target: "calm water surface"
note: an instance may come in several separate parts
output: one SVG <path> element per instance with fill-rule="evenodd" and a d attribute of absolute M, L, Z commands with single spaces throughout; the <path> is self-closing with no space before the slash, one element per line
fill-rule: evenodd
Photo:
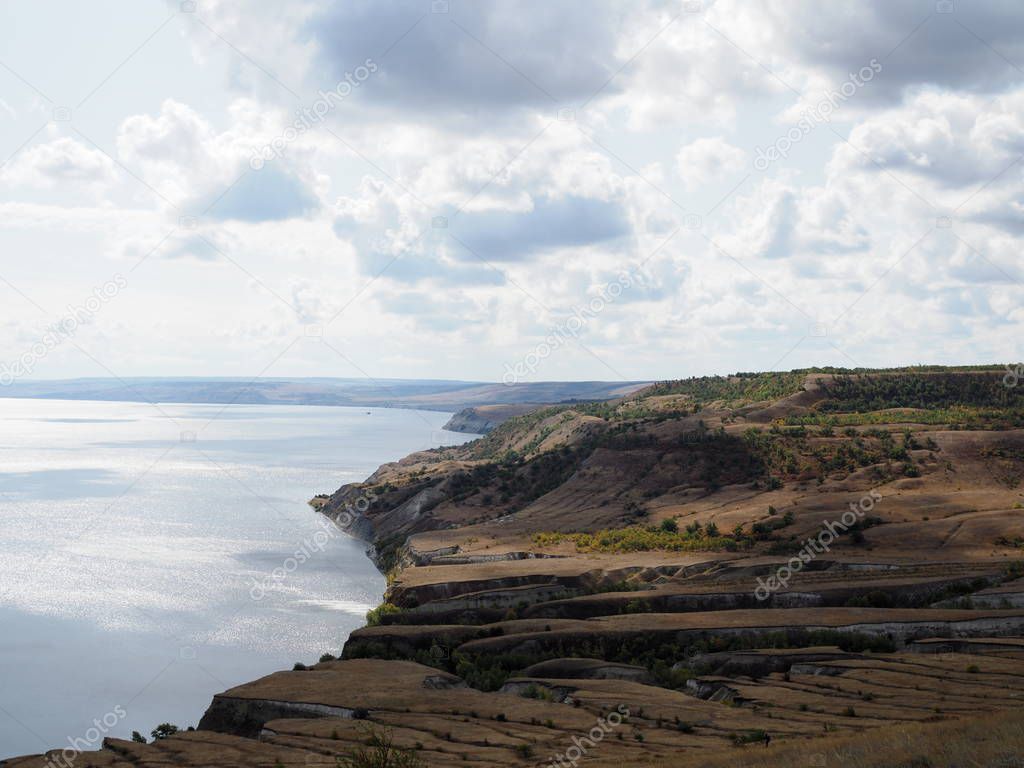
<path fill-rule="evenodd" d="M 469 437 L 440 429 L 450 414 L 404 410 L 252 405 L 163 405 L 0 399 L 0 758 L 61 747 L 93 737 L 98 718 L 109 736 L 127 738 L 134 729 L 146 735 L 158 722 L 195 725 L 215 692 L 299 662 L 314 662 L 323 652 L 338 652 L 349 632 L 362 624 L 365 611 L 380 601 L 385 582 L 365 556 L 363 546 L 330 528 L 305 503 L 314 494 L 365 478 L 380 464 L 428 447 L 465 442 Z M 300 566 L 292 559 L 298 551 L 308 555 Z"/>

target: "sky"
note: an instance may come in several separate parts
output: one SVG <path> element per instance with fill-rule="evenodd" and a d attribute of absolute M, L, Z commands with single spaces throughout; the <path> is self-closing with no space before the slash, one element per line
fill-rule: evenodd
<path fill-rule="evenodd" d="M 498 381 L 661 379 L 750 370 L 1014 361 L 1024 329 L 1020 256 L 1024 222 L 1024 20 L 1017 0 L 447 0 L 89 0 L 0 0 L 0 386 L 19 379 L 154 376 L 441 378 Z"/>

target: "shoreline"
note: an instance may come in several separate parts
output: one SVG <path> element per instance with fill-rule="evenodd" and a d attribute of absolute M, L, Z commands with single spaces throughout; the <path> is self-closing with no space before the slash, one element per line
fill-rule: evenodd
<path fill-rule="evenodd" d="M 144 689 L 122 726 L 111 730 L 110 737 L 128 740 L 133 729 L 146 734 L 161 721 L 195 727 L 217 693 L 305 661 L 309 665 L 326 651 L 337 654 L 350 632 L 366 626 L 366 612 L 379 605 L 388 586 L 372 556 L 372 545 L 306 504 L 309 490 L 322 491 L 365 478 L 382 463 L 400 458 L 433 441 L 464 441 L 463 436 L 438 432 L 451 413 L 429 413 L 429 426 L 408 409 L 394 409 L 376 419 L 357 416 L 363 409 L 313 407 L 309 410 L 253 404 L 237 412 L 248 431 L 238 439 L 258 441 L 258 447 L 239 454 L 238 477 L 268 498 L 280 497 L 284 519 L 264 506 L 224 528 L 254 502 L 227 476 L 211 476 L 210 483 L 177 491 L 183 477 L 177 462 L 164 465 L 123 504 L 132 520 L 172 526 L 165 534 L 136 537 L 136 547 L 149 540 L 184 568 L 201 561 L 207 545 L 224 551 L 219 563 L 205 561 L 198 573 L 221 573 L 189 598 L 167 591 L 167 602 L 198 614 L 195 620 L 152 610 L 162 582 L 150 579 L 148 566 L 125 584 L 126 604 L 104 608 L 112 600 L 98 582 L 81 611 L 67 612 L 56 582 L 35 586 L 31 577 L 11 593 L 5 607 L 22 618 L 7 640 L 24 643 L 3 654 L 12 666 L 4 680 L 10 698 L 0 703 L 43 736 L 36 739 L 10 719 L 0 728 L 0 762 L 62 746 L 89 723 L 102 698 L 88 694 L 105 678 L 122 702 Z M 121 466 L 118 458 L 138 454 L 124 474 L 163 448 L 148 445 L 140 456 L 134 440 L 146 441 L 164 429 L 144 418 L 151 408 L 136 402 L 29 400 L 10 398 L 3 411 L 31 436 L 33 419 L 45 420 L 49 432 L 25 445 L 72 433 L 110 435 L 111 448 L 81 463 Z M 76 654 L 85 665 L 59 657 L 53 666 L 41 660 L 48 654 L 42 629 L 82 647 Z M 302 547 L 319 561 L 304 565 L 277 589 L 271 571 Z M 307 445 L 291 461 L 276 455 L 276 443 L 263 444 L 264 439 L 289 440 L 296 435 Z M 320 455 L 321 436 L 332 436 L 339 462 L 310 465 L 306 457 Z M 101 552 L 91 568 L 104 568 L 132 556 L 121 547 Z M 50 704 L 47 666 L 52 666 L 58 686 L 79 686 Z M 195 414 L 198 420 L 218 406 L 182 403 L 167 412 Z M 207 544 L 183 551 L 188 535 L 181 526 L 189 522 Z M 153 687 L 146 686 L 172 658 L 177 661 L 173 681 L 169 673 Z M 369 443 L 366 452 L 345 446 L 352 431 Z M 252 602 L 254 585 L 278 590 L 260 603 Z M 97 518 L 101 530 L 116 525 L 117 511 Z M 271 476 L 264 467 L 290 464 L 297 470 Z M 48 456 L 32 454 L 39 473 L 49 470 Z M 321 557 L 313 547 L 327 532 L 332 537 Z M 235 550 L 267 552 L 262 557 L 235 559 Z M 7 550 L 38 535 L 20 534 L 9 539 Z M 306 627 L 293 637 L 286 627 L 289 622 Z M 36 483 L 30 487 L 51 496 L 53 488 Z M 58 514 L 76 500 L 57 500 Z M 14 575 L 21 573 L 21 558 L 10 562 Z M 197 664 L 216 672 L 216 683 Z M 16 691 L 33 703 L 17 704 Z M 252 618 L 231 619 L 239 609 Z M 133 604 L 157 617 L 136 613 Z M 242 627 L 266 627 L 255 634 Z M 77 426 L 94 419 L 100 426 Z M 264 414 L 272 419 L 263 430 Z M 214 504 L 222 511 L 211 517 Z M 223 449 L 235 452 L 234 442 Z"/>
<path fill-rule="evenodd" d="M 383 734 L 429 766 L 536 764 L 539 756 L 565 754 L 572 734 L 584 733 L 620 705 L 631 718 L 603 747 L 598 765 L 653 764 L 696 747 L 726 751 L 773 739 L 772 745 L 860 736 L 872 727 L 949 720 L 1019 707 L 1015 681 L 1024 673 L 1024 562 L 1016 535 L 1024 502 L 1024 424 L 1002 400 L 996 372 L 951 375 L 907 373 L 822 377 L 797 371 L 669 382 L 629 401 L 553 406 L 515 420 L 464 446 L 418 451 L 309 501 L 310 508 L 354 540 L 387 583 L 381 602 L 342 643 L 340 659 L 330 654 L 216 694 L 195 733 L 142 749 L 110 739 L 109 751 L 158 759 L 170 746 L 191 765 L 208 764 L 214 748 L 297 766 L 328 763 L 367 744 L 367 728 Z M 853 514 L 851 503 L 868 498 L 873 508 L 802 568 L 794 552 L 827 521 Z M 928 423 L 892 421 L 891 406 L 923 392 L 956 403 L 969 396 L 980 402 L 976 413 L 934 404 Z M 786 587 L 759 597 L 757 585 L 789 563 Z"/>

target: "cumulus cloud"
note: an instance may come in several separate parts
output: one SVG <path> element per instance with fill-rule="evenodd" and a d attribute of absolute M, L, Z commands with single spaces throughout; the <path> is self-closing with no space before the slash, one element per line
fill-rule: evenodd
<path fill-rule="evenodd" d="M 425 157 L 415 143 L 392 142 L 392 151 L 407 170 L 401 187 L 378 175 L 365 177 L 354 194 L 337 199 L 333 227 L 338 237 L 354 246 L 364 272 L 375 275 L 386 269 L 385 278 L 406 282 L 429 280 L 456 285 L 504 283 L 505 277 L 487 264 L 538 260 L 555 252 L 586 246 L 616 248 L 633 230 L 625 186 L 606 157 L 595 151 L 577 130 L 553 126 L 534 135 L 521 134 L 512 142 L 495 136 L 462 144 L 451 136 L 438 136 L 434 150 Z"/>
<path fill-rule="evenodd" d="M 1019 91 L 991 100 L 971 95 L 929 90 L 914 95 L 905 105 L 860 122 L 851 133 L 850 142 L 858 151 L 847 148 L 844 159 L 851 164 L 906 171 L 951 187 L 960 187 L 989 179 L 1024 151 L 1024 122 L 1019 111 L 1024 102 L 1024 92 Z"/>
<path fill-rule="evenodd" d="M 416 0 L 357 0 L 327 5 L 309 19 L 304 31 L 318 45 L 317 66 L 328 79 L 339 79 L 359 61 L 368 57 L 378 61 L 381 71 L 361 95 L 367 101 L 407 113 L 412 110 L 433 114 L 448 110 L 482 116 L 509 109 L 530 108 L 554 113 L 558 107 L 581 102 L 600 87 L 616 67 L 616 32 L 618 20 L 628 10 L 609 0 L 591 0 L 584 11 L 572 0 L 496 0 L 486 3 L 451 3 L 449 13 L 429 13 L 430 6 Z"/>
<path fill-rule="evenodd" d="M 252 148 L 266 142 L 277 128 L 276 114 L 264 115 L 252 102 L 240 100 L 231 105 L 232 127 L 220 132 L 190 106 L 168 99 L 161 106 L 159 114 L 136 114 L 123 122 L 117 136 L 118 151 L 126 164 L 131 167 L 167 201 L 189 215 L 257 222 L 281 220 L 306 214 L 318 206 L 317 179 L 314 171 L 302 163 L 301 150 L 294 152 L 300 162 L 287 163 L 282 159 L 267 164 L 257 171 L 251 167 Z"/>
<path fill-rule="evenodd" d="M 724 178 L 733 176 L 744 167 L 746 153 L 741 149 L 730 144 L 720 137 L 698 139 L 682 147 L 676 155 L 676 166 L 678 174 L 688 186 L 697 187 L 712 182 L 721 182 Z"/>
<path fill-rule="evenodd" d="M 204 227 L 200 230 L 182 229 L 174 228 L 161 237 L 133 234 L 124 238 L 119 245 L 120 256 L 127 262 L 134 265 L 149 259 L 183 259 L 206 262 L 222 259 L 222 255 L 237 245 L 237 238 L 223 232 Z"/>
<path fill-rule="evenodd" d="M 7 182 L 46 189 L 66 185 L 102 186 L 109 183 L 115 179 L 115 165 L 107 155 L 72 138 L 63 137 L 44 143 L 35 145 L 23 152 L 2 172 Z"/>
<path fill-rule="evenodd" d="M 808 82 L 841 82 L 874 57 L 883 63 L 882 73 L 865 97 L 892 102 L 899 101 L 906 89 L 926 84 L 960 91 L 993 92 L 1019 81 L 1024 60 L 1024 21 L 1014 0 L 986 0 L 982 2 L 868 2 L 841 4 L 822 14 L 820 5 L 810 0 L 801 0 L 792 4 L 758 7 L 768 17 L 764 20 L 776 30 L 775 45 L 797 60 Z"/>
<path fill-rule="evenodd" d="M 128 103 L 106 122 L 116 130 L 93 137 L 117 162 L 90 144 L 49 131 L 0 169 L 6 188 L 0 230 L 38 236 L 64 227 L 97 234 L 99 258 L 141 259 L 172 229 L 143 269 L 191 277 L 186 288 L 216 295 L 190 322 L 217 321 L 242 356 L 288 340 L 299 324 L 324 324 L 351 303 L 351 312 L 332 325 L 358 337 L 354 348 L 399 375 L 428 375 L 441 350 L 466 350 L 459 375 L 500 379 L 503 360 L 517 358 L 578 305 L 627 272 L 631 285 L 585 329 L 588 347 L 633 377 L 814 364 L 863 365 L 1002 355 L 1022 329 L 1018 297 L 1020 237 L 1024 234 L 1024 98 L 1018 66 L 1024 63 L 1024 21 L 1009 0 L 961 1 L 947 14 L 934 1 L 874 0 L 827 6 L 807 0 L 771 5 L 740 0 L 449 1 L 434 12 L 428 0 L 295 0 L 274 6 L 249 0 L 203 0 L 181 26 L 195 53 L 195 72 L 224 97 L 215 109 L 180 92 L 155 107 Z M 804 109 L 869 65 L 872 79 L 796 140 L 789 134 Z M 377 70 L 315 123 L 288 134 L 319 96 L 371 58 Z M 544 367 L 545 377 L 612 376 L 592 355 L 576 350 Z M 258 279 L 262 316 L 248 319 L 232 288 Z M 96 208 L 67 208 L 53 191 L 69 186 L 99 193 Z M 793 150 L 762 169 L 753 161 L 758 150 L 785 135 Z M 140 179 L 161 197 L 125 194 Z M 31 114 L 32 104 L 7 100 L 15 115 Z M 266 146 L 279 147 L 259 165 L 250 162 Z"/>
<path fill-rule="evenodd" d="M 527 258 L 542 252 L 560 248 L 578 247 L 615 240 L 626 236 L 630 230 L 623 209 L 615 203 L 583 198 L 568 197 L 563 199 L 538 199 L 532 209 L 520 212 L 489 211 L 464 213 L 451 227 L 451 232 L 473 253 L 488 260 L 507 261 Z"/>
<path fill-rule="evenodd" d="M 1024 213 L 1019 202 L 1024 182 L 1024 120 L 1020 117 L 1024 99 L 1024 89 L 1015 89 L 993 98 L 928 89 L 910 96 L 905 104 L 864 120 L 851 132 L 849 145 L 838 146 L 830 165 L 833 175 L 853 174 L 905 179 L 908 185 L 923 202 L 961 220 L 987 224 L 1018 235 L 1024 230 Z"/>
<path fill-rule="evenodd" d="M 1018 82 L 1024 66 L 1024 22 L 1012 0 L 917 2 L 905 0 L 846 3 L 824 10 L 816 0 L 799 0 L 782 4 L 749 3 L 742 0 L 718 0 L 701 3 L 651 1 L 633 16 L 642 20 L 624 27 L 623 36 L 636 51 L 657 33 L 656 41 L 624 74 L 629 80 L 615 100 L 636 127 L 652 127 L 665 120 L 730 124 L 740 110 L 779 98 L 814 101 L 877 59 L 882 70 L 844 111 L 842 120 L 855 120 L 855 114 L 879 106 L 898 104 L 907 91 L 929 86 L 950 90 L 994 94 Z M 956 8 L 952 13 L 940 12 L 946 6 Z"/>

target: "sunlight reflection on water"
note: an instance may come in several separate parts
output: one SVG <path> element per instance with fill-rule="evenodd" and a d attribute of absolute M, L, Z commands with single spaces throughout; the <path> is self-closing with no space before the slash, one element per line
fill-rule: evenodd
<path fill-rule="evenodd" d="M 221 405 L 160 405 L 162 412 L 145 404 L 0 399 L 0 618 L 2 622 L 0 707 L 18 713 L 19 724 L 0 714 L 0 758 L 59 745 L 115 705 L 132 700 L 119 737 L 170 719 L 194 724 L 215 692 L 271 671 L 334 652 L 380 598 L 385 583 L 364 555 L 364 545 L 341 535 L 332 536 L 324 548 L 254 601 L 249 593 L 254 582 L 267 583 L 271 573 L 325 522 L 305 502 L 313 495 L 368 476 L 379 464 L 434 445 L 462 443 L 468 436 L 440 430 L 450 414 L 391 410 L 293 406 L 232 406 L 217 419 Z"/>

